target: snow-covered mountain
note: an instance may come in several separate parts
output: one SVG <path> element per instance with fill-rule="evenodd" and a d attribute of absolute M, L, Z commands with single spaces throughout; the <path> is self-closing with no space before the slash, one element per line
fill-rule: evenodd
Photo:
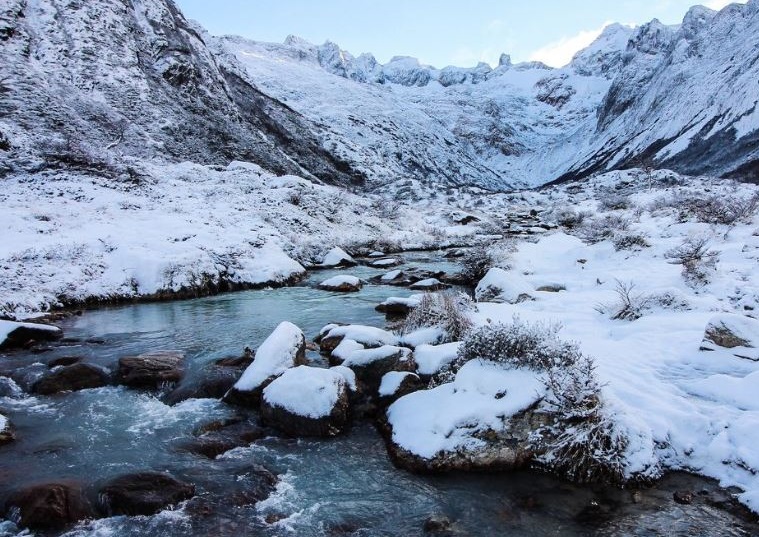
<path fill-rule="evenodd" d="M 334 184 L 362 184 L 378 192 L 411 179 L 429 186 L 472 185 L 497 189 L 537 185 L 635 165 L 665 166 L 684 173 L 720 175 L 756 181 L 759 158 L 759 0 L 731 5 L 718 12 L 698 6 L 691 9 L 680 26 L 666 26 L 655 20 L 636 29 L 612 24 L 565 68 L 553 69 L 535 62 L 514 65 L 505 53 L 497 66 L 433 68 L 408 57 L 396 57 L 383 66 L 370 54 L 352 55 L 331 42 L 316 46 L 294 36 L 279 44 L 256 42 L 237 37 L 212 38 L 197 24 L 186 21 L 170 0 L 135 0 L 128 2 L 56 0 L 9 0 L 0 12 L 0 173 L 28 172 L 54 167 L 86 168 L 135 181 L 134 160 L 189 161 L 206 164 L 226 164 L 233 160 L 252 161 L 275 173 L 292 173 Z"/>

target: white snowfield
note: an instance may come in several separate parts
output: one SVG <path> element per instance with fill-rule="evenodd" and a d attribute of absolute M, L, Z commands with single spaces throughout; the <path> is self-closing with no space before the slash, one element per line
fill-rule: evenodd
<path fill-rule="evenodd" d="M 294 414 L 314 419 L 329 416 L 341 393 L 346 390 L 347 383 L 343 373 L 330 369 L 324 369 L 302 365 L 287 370 L 264 389 L 263 397 L 270 405 L 280 407 Z"/>
<path fill-rule="evenodd" d="M 393 441 L 401 447 L 421 457 L 429 459 L 443 452 L 454 452 L 458 450 L 475 450 L 485 446 L 485 442 L 474 434 L 487 430 L 503 431 L 505 427 L 504 417 L 509 417 L 530 406 L 541 398 L 545 390 L 544 385 L 534 372 L 520 369 L 506 370 L 494 363 L 476 360 L 466 363 L 457 374 L 454 382 L 442 385 L 430 390 L 418 391 L 400 398 L 388 408 L 387 415 L 393 430 Z"/>
<path fill-rule="evenodd" d="M 279 375 L 296 365 L 296 357 L 299 350 L 305 343 L 305 337 L 302 331 L 292 323 L 286 321 L 279 324 L 257 349 L 254 360 L 245 370 L 233 387 L 239 391 L 251 391 L 260 387 L 262 383 L 271 377 Z"/>
<path fill-rule="evenodd" d="M 526 203 L 536 206 L 598 211 L 598 198 L 614 192 L 628 194 L 627 209 L 609 210 L 600 216 L 618 216 L 627 222 L 627 230 L 614 230 L 611 238 L 592 244 L 559 231 L 542 236 L 535 242 L 521 242 L 509 261 L 513 273 L 520 274 L 533 287 L 556 281 L 567 289 L 558 293 L 535 293 L 535 300 L 512 304 L 479 303 L 475 322 L 511 322 L 515 315 L 525 322 L 561 323 L 561 338 L 578 342 L 583 352 L 595 359 L 607 407 L 631 440 L 630 461 L 641 465 L 653 458 L 665 468 L 683 469 L 719 479 L 722 485 L 743 488 L 740 500 L 759 513 L 759 405 L 755 402 L 759 387 L 759 362 L 747 358 L 755 357 L 759 311 L 759 216 L 756 212 L 735 225 L 707 224 L 680 217 L 678 197 L 693 195 L 702 200 L 706 193 L 728 200 L 756 195 L 756 186 L 676 178 L 680 185 L 647 189 L 644 177 L 633 172 L 612 172 L 575 187 L 558 187 L 547 192 L 522 193 Z M 418 454 L 433 455 L 435 449 L 449 449 L 459 443 L 470 445 L 467 439 L 442 440 L 454 424 L 433 413 L 440 397 L 423 392 L 401 399 L 392 409 L 393 419 L 407 427 L 399 430 L 401 443 Z M 707 283 L 689 283 L 683 276 L 683 267 L 673 263 L 669 252 L 689 239 L 707 237 L 709 249 L 717 254 L 714 267 L 706 269 Z M 723 324 L 754 347 L 700 349 L 708 325 Z M 618 305 L 617 283 L 633 284 L 631 298 L 641 306 L 638 320 L 612 320 Z M 615 250 L 613 238 L 634 235 L 644 236 L 647 246 Z M 414 437 L 414 430 L 436 420 L 442 425 L 427 436 Z M 430 409 L 424 418 L 411 417 L 414 406 Z M 664 180 L 665 172 L 656 175 L 653 181 Z"/>

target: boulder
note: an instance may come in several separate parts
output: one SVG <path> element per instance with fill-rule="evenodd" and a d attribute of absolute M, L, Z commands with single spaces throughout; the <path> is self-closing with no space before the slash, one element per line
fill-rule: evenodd
<path fill-rule="evenodd" d="M 15 434 L 11 422 L 4 415 L 0 414 L 0 446 L 11 442 L 15 440 Z"/>
<path fill-rule="evenodd" d="M 433 271 L 417 268 L 410 268 L 412 269 L 402 270 L 397 269 L 384 274 L 370 278 L 371 282 L 376 284 L 408 287 L 418 282 L 426 280 L 444 278 L 447 274 L 443 271 Z"/>
<path fill-rule="evenodd" d="M 322 290 L 337 292 L 358 292 L 362 287 L 362 282 L 358 277 L 347 275 L 338 275 L 323 281 L 317 287 Z"/>
<path fill-rule="evenodd" d="M 24 348 L 28 348 L 41 342 L 54 341 L 62 338 L 63 334 L 62 330 L 56 326 L 34 323 L 24 323 L 2 320 L 0 320 L 0 351 Z"/>
<path fill-rule="evenodd" d="M 303 332 L 295 325 L 286 321 L 279 324 L 259 347 L 252 363 L 248 366 L 234 385 L 223 397 L 224 402 L 246 406 L 254 406 L 259 403 L 262 390 L 275 378 L 294 366 L 305 364 L 306 341 Z"/>
<path fill-rule="evenodd" d="M 60 366 L 67 366 L 75 364 L 81 361 L 81 357 L 77 356 L 64 356 L 62 357 L 54 358 L 47 363 L 48 368 L 52 368 Z"/>
<path fill-rule="evenodd" d="M 436 278 L 429 278 L 422 280 L 418 281 L 410 285 L 410 289 L 415 290 L 426 291 L 431 292 L 449 288 L 451 286 L 442 282 Z"/>
<path fill-rule="evenodd" d="M 420 378 L 417 374 L 406 371 L 392 371 L 387 373 L 382 377 L 380 385 L 378 389 L 378 394 L 382 403 L 389 405 L 397 399 L 415 391 L 421 388 L 421 383 Z"/>
<path fill-rule="evenodd" d="M 238 447 L 247 446 L 265 436 L 264 430 L 254 423 L 240 419 L 221 422 L 215 422 L 200 429 L 194 438 L 180 442 L 175 449 L 192 453 L 213 459 L 226 452 Z"/>
<path fill-rule="evenodd" d="M 299 366 L 288 370 L 269 384 L 263 391 L 261 403 L 261 412 L 264 422 L 292 436 L 335 436 L 344 430 L 348 423 L 349 413 L 349 402 L 347 385 L 344 375 L 337 371 L 306 366 Z"/>
<path fill-rule="evenodd" d="M 109 383 L 109 372 L 100 367 L 91 364 L 79 363 L 66 366 L 59 366 L 53 369 L 38 380 L 32 387 L 32 392 L 42 395 L 50 395 L 62 392 L 75 391 L 86 389 L 102 387 Z"/>
<path fill-rule="evenodd" d="M 339 247 L 335 247 L 328 252 L 324 257 L 320 265 L 320 266 L 325 268 L 342 267 L 352 267 L 357 265 L 357 263 L 352 257 Z"/>
<path fill-rule="evenodd" d="M 104 512 L 109 516 L 126 515 L 126 516 L 151 515 L 177 504 L 192 497 L 195 493 L 195 486 L 179 480 L 168 474 L 156 472 L 145 472 L 141 473 L 123 475 L 110 480 L 100 487 L 98 494 L 99 501 Z"/>
<path fill-rule="evenodd" d="M 523 278 L 518 274 L 499 268 L 491 268 L 478 284 L 475 290 L 475 300 L 479 302 L 497 302 L 516 303 L 531 299 L 530 295 L 533 291 L 533 287 Z"/>
<path fill-rule="evenodd" d="M 208 364 L 195 374 L 191 375 L 190 378 L 185 377 L 175 389 L 168 394 L 164 401 L 171 406 L 187 399 L 200 399 L 204 398 L 221 399 L 230 390 L 240 377 L 246 367 L 252 363 L 250 358 L 244 356 L 233 358 L 224 358 Z"/>
<path fill-rule="evenodd" d="M 183 373 L 184 352 L 170 351 L 158 351 L 146 353 L 136 356 L 127 356 L 119 359 L 117 374 L 117 383 L 136 388 L 157 389 L 166 384 L 175 383 L 181 380 Z"/>
<path fill-rule="evenodd" d="M 323 354 L 331 354 L 344 339 L 352 340 L 366 347 L 378 347 L 384 345 L 393 345 L 398 343 L 398 337 L 391 333 L 382 329 L 374 327 L 361 325 L 328 325 L 329 329 L 326 326 L 322 331 L 320 342 L 320 352 Z"/>
<path fill-rule="evenodd" d="M 419 472 L 435 472 L 485 470 L 509 470 L 522 467 L 530 463 L 534 455 L 529 439 L 531 433 L 544 423 L 544 416 L 535 410 L 545 388 L 539 375 L 533 371 L 525 369 L 509 369 L 493 362 L 474 360 L 465 364 L 457 373 L 454 381 L 430 389 L 413 392 L 398 399 L 387 409 L 385 420 L 380 425 L 386 438 L 389 453 L 395 464 L 409 470 Z"/>
<path fill-rule="evenodd" d="M 29 486 L 12 493 L 5 503 L 5 516 L 24 528 L 47 531 L 64 529 L 65 527 L 78 521 L 95 517 L 95 511 L 87 500 L 80 485 L 73 482 L 57 482 Z"/>
<path fill-rule="evenodd" d="M 410 311 L 420 304 L 422 295 L 413 295 L 410 297 L 390 297 L 375 307 L 375 310 L 384 314 L 389 317 L 402 317 L 408 315 Z"/>
<path fill-rule="evenodd" d="M 378 259 L 370 262 L 369 265 L 374 268 L 384 268 L 396 266 L 402 264 L 403 262 L 400 258 L 383 258 L 382 259 Z"/>
<path fill-rule="evenodd" d="M 735 314 L 722 313 L 709 320 L 706 327 L 700 350 L 713 351 L 720 349 L 727 350 L 736 357 L 752 360 L 759 361 L 759 320 Z"/>
<path fill-rule="evenodd" d="M 411 350 L 407 348 L 390 345 L 386 345 L 376 348 L 355 350 L 347 355 L 341 364 L 354 371 L 358 384 L 363 387 L 363 392 L 377 394 L 383 377 L 391 371 L 405 371 L 414 372 L 416 367 Z"/>

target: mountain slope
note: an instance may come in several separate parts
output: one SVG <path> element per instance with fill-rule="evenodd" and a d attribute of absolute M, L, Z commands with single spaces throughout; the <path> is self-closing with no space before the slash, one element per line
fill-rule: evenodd
<path fill-rule="evenodd" d="M 333 183 L 348 184 L 363 180 L 361 174 L 323 149 L 316 128 L 287 106 L 264 95 L 242 77 L 235 63 L 219 61 L 206 47 L 204 32 L 186 21 L 173 3 L 160 0 L 137 0 L 118 2 L 103 0 L 10 0 L 0 13 L 0 138 L 4 147 L 3 172 L 32 171 L 51 167 L 84 168 L 130 176 L 129 159 L 190 160 L 203 163 L 226 164 L 232 160 L 251 160 L 277 173 L 295 173 Z"/>

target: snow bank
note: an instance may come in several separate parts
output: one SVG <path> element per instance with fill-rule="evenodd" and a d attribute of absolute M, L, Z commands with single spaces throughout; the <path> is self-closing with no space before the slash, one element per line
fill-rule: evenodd
<path fill-rule="evenodd" d="M 305 345 L 305 338 L 303 332 L 296 326 L 289 322 L 282 322 L 275 329 L 257 349 L 254 360 L 245 370 L 238 381 L 232 386 L 239 391 L 251 391 L 257 389 L 270 377 L 279 375 L 297 364 L 304 359 Z"/>
<path fill-rule="evenodd" d="M 514 303 L 519 301 L 533 292 L 533 287 L 523 278 L 514 272 L 495 267 L 489 270 L 485 276 L 478 284 L 475 290 L 475 299 L 479 302 L 503 302 Z"/>
<path fill-rule="evenodd" d="M 392 441 L 400 447 L 422 458 L 430 459 L 442 452 L 452 452 L 458 450 L 475 450 L 485 447 L 486 443 L 474 435 L 485 430 L 503 431 L 507 426 L 504 419 L 529 407 L 539 400 L 544 392 L 544 386 L 539 377 L 532 371 L 517 369 L 508 370 L 495 363 L 482 361 L 470 361 L 457 373 L 455 381 L 426 391 L 418 391 L 400 398 L 388 408 L 387 417 L 392 429 Z"/>
<path fill-rule="evenodd" d="M 453 342 L 440 345 L 433 345 L 425 344 L 417 346 L 414 351 L 414 357 L 417 364 L 419 373 L 425 375 L 434 375 L 456 358 L 460 342 Z"/>
<path fill-rule="evenodd" d="M 332 369 L 323 369 L 302 365 L 287 370 L 264 389 L 263 398 L 267 404 L 282 408 L 294 414 L 311 418 L 328 417 L 337 403 L 341 390 L 345 390 L 347 385 L 344 375 Z"/>

